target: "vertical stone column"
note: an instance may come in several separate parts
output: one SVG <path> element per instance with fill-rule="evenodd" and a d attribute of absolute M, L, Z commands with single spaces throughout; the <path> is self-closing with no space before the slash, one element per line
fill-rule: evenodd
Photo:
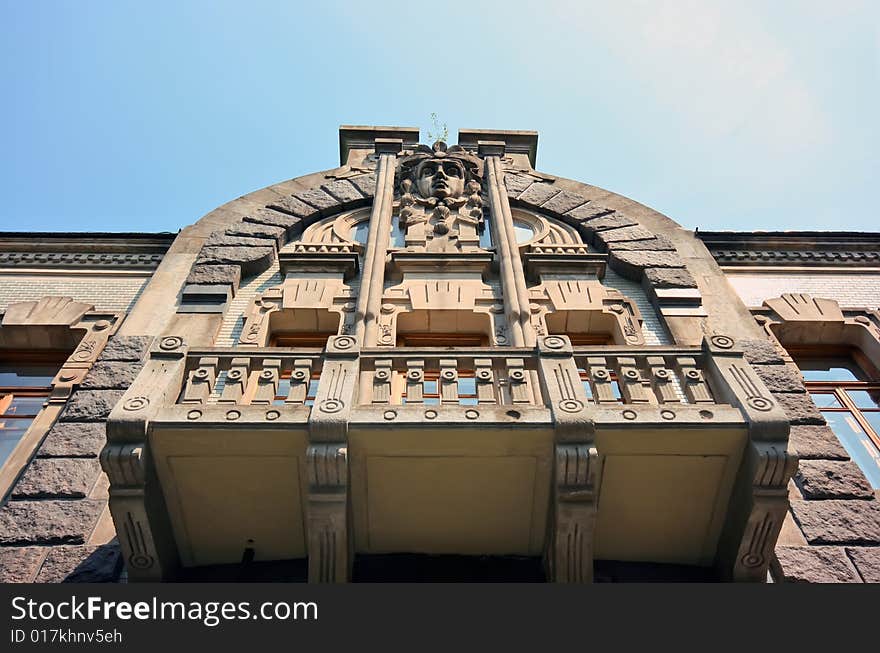
<path fill-rule="evenodd" d="M 309 582 L 318 583 L 346 582 L 350 576 L 352 546 L 348 521 L 348 466 L 347 443 L 348 421 L 355 401 L 359 371 L 359 347 L 357 339 L 351 336 L 337 336 L 329 338 L 317 393 L 309 421 L 309 444 L 307 452 L 309 487 L 307 524 L 308 530 Z"/>
<path fill-rule="evenodd" d="M 714 335 L 703 340 L 707 371 L 714 380 L 713 388 L 721 395 L 717 398 L 739 408 L 748 422 L 749 436 L 719 547 L 718 561 L 723 575 L 735 581 L 766 582 L 770 561 L 789 506 L 788 483 L 797 468 L 797 458 L 788 451 L 789 420 L 761 379 L 744 359 L 742 350 L 737 349 L 732 338 L 722 335 Z"/>
<path fill-rule="evenodd" d="M 503 289 L 505 310 L 510 324 L 514 346 L 535 346 L 536 336 L 530 320 L 530 302 L 521 259 L 519 255 L 508 196 L 504 184 L 504 173 L 500 158 L 503 151 L 503 144 L 496 144 L 502 148 L 500 154 L 493 148 L 485 148 L 481 146 L 481 154 L 485 153 L 485 166 L 491 213 L 491 223 L 499 257 L 500 273 Z"/>
<path fill-rule="evenodd" d="M 578 373 L 569 339 L 564 336 L 547 336 L 538 339 L 542 392 L 553 415 L 555 434 L 555 479 L 552 524 L 545 549 L 551 580 L 562 583 L 587 583 L 593 580 L 593 537 L 600 483 L 601 463 L 598 452 L 593 443 L 594 427 L 589 412 L 589 403 Z"/>
<path fill-rule="evenodd" d="M 379 156 L 376 177 L 376 190 L 369 223 L 367 243 L 365 251 L 355 318 L 355 336 L 366 346 L 375 346 L 378 341 L 378 327 L 377 320 L 381 307 L 384 288 L 384 270 L 386 254 L 390 237 L 393 215 L 394 185 L 397 155 L 402 149 L 403 143 L 402 139 L 388 139 L 376 138 L 375 143 L 376 152 Z"/>
<path fill-rule="evenodd" d="M 178 564 L 177 551 L 163 496 L 149 452 L 148 429 L 151 416 L 161 407 L 175 403 L 183 384 L 187 349 L 182 339 L 176 336 L 167 336 L 159 339 L 151 349 L 146 365 L 112 411 L 107 422 L 107 443 L 101 453 L 101 464 L 109 479 L 109 504 L 130 581 L 158 581 L 170 578 Z"/>

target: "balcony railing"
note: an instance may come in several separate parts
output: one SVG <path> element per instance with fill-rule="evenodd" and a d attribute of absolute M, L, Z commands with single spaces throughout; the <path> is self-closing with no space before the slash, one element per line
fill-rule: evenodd
<path fill-rule="evenodd" d="M 547 393 L 541 381 L 540 355 L 535 350 L 518 348 L 469 349 L 430 348 L 405 348 L 360 351 L 357 364 L 358 388 L 356 406 L 397 405 L 511 405 L 547 407 Z M 324 352 L 314 349 L 266 348 L 249 350 L 228 348 L 190 350 L 186 357 L 185 381 L 176 404 L 311 406 L 320 389 Z M 707 378 L 705 352 L 699 348 L 645 347 L 635 351 L 629 347 L 574 347 L 573 358 L 586 401 L 599 405 L 717 404 L 716 394 Z"/>

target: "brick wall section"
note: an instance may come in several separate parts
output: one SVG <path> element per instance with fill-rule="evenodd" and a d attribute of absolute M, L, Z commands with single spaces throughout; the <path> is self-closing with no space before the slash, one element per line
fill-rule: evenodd
<path fill-rule="evenodd" d="M 782 354 L 770 340 L 743 342 L 747 359 L 785 410 L 791 422 L 790 447 L 801 459 L 790 493 L 792 525 L 801 536 L 804 546 L 779 545 L 776 550 L 777 564 L 774 569 L 779 580 L 790 582 L 846 583 L 879 582 L 880 573 L 880 504 L 860 469 L 852 462 L 807 393 L 799 369 L 783 360 Z"/>
<path fill-rule="evenodd" d="M 51 429 L 37 451 L 36 456 L 12 490 L 9 501 L 0 510 L 0 582 L 116 582 L 122 570 L 122 562 L 115 538 L 109 542 L 94 541 L 95 529 L 107 507 L 106 478 L 101 469 L 98 458 L 105 441 L 105 422 L 110 412 L 141 368 L 149 343 L 149 337 L 115 337 L 111 339 L 87 376 L 73 394 L 58 421 Z"/>
<path fill-rule="evenodd" d="M 760 307 L 764 300 L 778 297 L 786 293 L 805 293 L 817 297 L 834 299 L 844 308 L 880 308 L 880 274 L 865 274 L 853 272 L 846 274 L 832 274 L 818 271 L 814 273 L 793 272 L 755 273 L 728 271 L 727 276 L 731 284 L 746 305 L 753 308 Z"/>
<path fill-rule="evenodd" d="M 0 274 L 0 310 L 4 310 L 11 304 L 26 301 L 38 300 L 45 296 L 68 296 L 77 301 L 94 305 L 97 311 L 128 311 L 134 304 L 148 281 L 146 276 L 112 276 L 106 275 L 80 276 Z"/>

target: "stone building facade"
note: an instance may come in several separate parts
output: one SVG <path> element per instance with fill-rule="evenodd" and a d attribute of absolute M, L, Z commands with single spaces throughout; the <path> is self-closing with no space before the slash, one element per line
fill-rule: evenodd
<path fill-rule="evenodd" d="M 340 167 L 266 187 L 222 206 L 176 234 L 0 234 L 0 494 L 0 578 L 5 582 L 127 582 L 208 579 L 345 581 L 449 579 L 575 582 L 650 580 L 880 582 L 880 234 L 694 232 L 623 196 L 536 170 L 537 133 L 462 129 L 456 145 L 421 145 L 416 128 L 340 127 Z"/>

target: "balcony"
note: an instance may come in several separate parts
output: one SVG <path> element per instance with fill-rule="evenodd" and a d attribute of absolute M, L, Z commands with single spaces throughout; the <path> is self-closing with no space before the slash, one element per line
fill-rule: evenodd
<path fill-rule="evenodd" d="M 325 349 L 217 349 L 158 348 L 127 397 L 155 394 L 145 416 L 147 443 L 164 503 L 164 516 L 179 563 L 187 567 L 240 562 L 245 555 L 262 561 L 312 557 L 316 547 L 330 547 L 312 575 L 329 580 L 344 578 L 348 546 L 356 553 L 402 553 L 545 556 L 554 576 L 572 580 L 588 579 L 591 558 L 711 566 L 737 557 L 744 544 L 766 548 L 766 534 L 745 535 L 755 518 L 751 475 L 769 447 L 784 454 L 788 424 L 730 339 L 705 340 L 703 347 L 572 347 L 565 337 L 548 336 L 535 348 L 435 348 L 359 349 L 354 337 L 337 335 Z M 129 437 L 125 424 L 133 417 L 120 408 L 111 417 L 108 448 Z M 786 478 L 774 477 L 767 485 L 774 499 L 784 498 Z"/>

